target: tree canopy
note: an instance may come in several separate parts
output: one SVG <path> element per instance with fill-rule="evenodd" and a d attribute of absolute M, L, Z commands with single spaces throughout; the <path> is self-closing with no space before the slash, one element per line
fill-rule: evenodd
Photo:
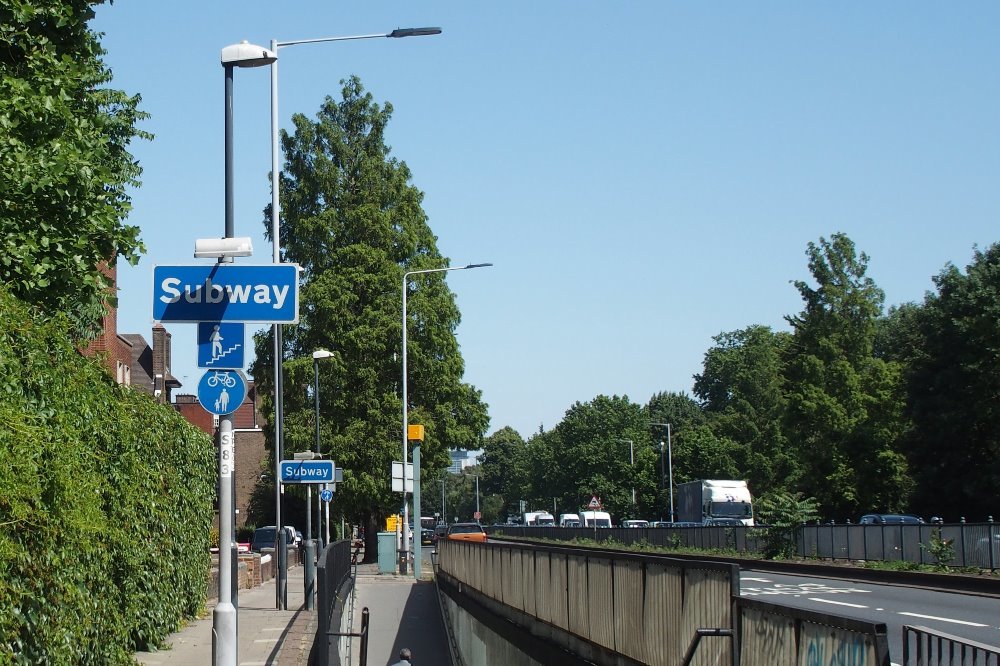
<path fill-rule="evenodd" d="M 379 520 L 400 508 L 400 496 L 390 491 L 390 462 L 402 458 L 401 391 L 402 292 L 404 272 L 447 267 L 421 206 L 422 194 L 411 182 L 412 176 L 405 163 L 391 156 L 384 134 L 392 112 L 391 104 L 378 105 L 355 76 L 343 82 L 341 100 L 326 98 L 314 120 L 297 113 L 293 118 L 294 134 L 282 133 L 281 142 L 287 163 L 280 182 L 283 204 L 281 236 L 284 259 L 302 266 L 300 323 L 283 328 L 285 380 L 285 451 L 312 449 L 315 436 L 312 351 L 320 348 L 336 353 L 319 364 L 320 448 L 346 470 L 336 503 L 350 515 Z M 478 390 L 462 381 L 464 365 L 454 333 L 461 316 L 442 272 L 413 276 L 408 281 L 408 421 L 425 425 L 425 439 L 421 450 L 424 475 L 434 476 L 449 463 L 448 449 L 478 447 L 489 420 Z M 266 335 L 258 339 L 255 377 L 270 390 L 273 341 Z"/>
<path fill-rule="evenodd" d="M 65 313 L 72 323 L 71 333 L 82 339 L 96 336 L 107 302 L 116 302 L 107 275 L 98 269 L 102 262 L 112 266 L 119 256 L 135 264 L 142 249 L 138 228 L 124 223 L 131 207 L 127 187 L 137 186 L 141 169 L 127 150 L 132 139 L 150 137 L 135 126 L 146 115 L 138 109 L 139 97 L 106 87 L 112 75 L 101 59 L 104 52 L 95 33 L 87 26 L 101 0 L 48 1 L 5 4 L 0 10 L 0 120 L 5 145 L 0 154 L 0 225 L 4 230 L 0 248 L 0 279 L 23 301 L 40 306 L 41 311 Z"/>

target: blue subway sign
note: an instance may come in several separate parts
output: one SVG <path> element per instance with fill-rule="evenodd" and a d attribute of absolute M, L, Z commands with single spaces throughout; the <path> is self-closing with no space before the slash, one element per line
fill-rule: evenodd
<path fill-rule="evenodd" d="M 161 322 L 234 322 L 265 323 L 298 323 L 298 266 L 293 264 L 246 265 L 217 263 L 209 265 L 154 266 L 153 293 L 153 320 Z"/>
<path fill-rule="evenodd" d="M 313 483 L 318 484 L 335 482 L 334 460 L 282 460 L 280 465 L 281 475 L 281 482 L 286 484 L 295 483 Z"/>

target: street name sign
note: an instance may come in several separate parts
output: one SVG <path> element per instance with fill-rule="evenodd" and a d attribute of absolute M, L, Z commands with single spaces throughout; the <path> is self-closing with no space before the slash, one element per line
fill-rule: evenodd
<path fill-rule="evenodd" d="M 334 461 L 328 460 L 282 460 L 280 464 L 281 476 L 281 482 L 287 484 L 314 484 L 333 483 L 335 479 L 335 466 Z"/>
<path fill-rule="evenodd" d="M 200 403 L 206 411 L 221 416 L 235 412 L 241 405 L 247 396 L 247 381 L 241 372 L 237 370 L 208 370 L 199 381 L 197 395 Z"/>
<path fill-rule="evenodd" d="M 153 320 L 160 322 L 192 323 L 198 322 L 298 323 L 298 266 L 294 264 L 277 264 L 257 265 L 216 263 L 209 265 L 155 266 L 153 284 Z"/>

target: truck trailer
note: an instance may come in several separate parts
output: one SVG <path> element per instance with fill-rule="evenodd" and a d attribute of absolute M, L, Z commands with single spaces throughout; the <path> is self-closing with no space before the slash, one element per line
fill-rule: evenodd
<path fill-rule="evenodd" d="M 744 526 L 754 526 L 752 499 L 745 480 L 700 480 L 677 485 L 678 501 L 678 521 L 710 525 L 716 522 L 739 520 Z"/>

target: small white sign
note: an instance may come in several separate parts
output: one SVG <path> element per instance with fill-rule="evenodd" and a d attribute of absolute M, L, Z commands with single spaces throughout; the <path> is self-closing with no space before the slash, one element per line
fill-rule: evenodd
<path fill-rule="evenodd" d="M 232 476 L 234 455 L 234 435 L 232 431 L 220 433 L 220 477 L 227 478 Z"/>
<path fill-rule="evenodd" d="M 393 461 L 391 470 L 392 478 L 392 492 L 404 492 L 403 479 L 403 463 L 399 461 Z M 406 463 L 406 467 L 405 492 L 413 493 L 413 463 Z"/>

